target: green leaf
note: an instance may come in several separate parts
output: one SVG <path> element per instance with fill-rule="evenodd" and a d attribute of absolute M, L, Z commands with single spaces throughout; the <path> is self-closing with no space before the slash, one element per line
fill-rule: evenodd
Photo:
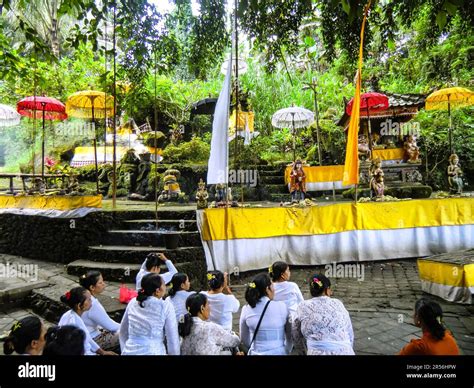
<path fill-rule="evenodd" d="M 439 11 L 436 17 L 436 22 L 440 30 L 441 30 L 445 27 L 447 20 L 447 16 L 445 11 Z"/>
<path fill-rule="evenodd" d="M 304 38 L 304 42 L 307 47 L 311 47 L 315 45 L 315 40 L 311 36 L 307 36 Z"/>
<path fill-rule="evenodd" d="M 392 39 L 388 39 L 387 44 L 387 46 L 390 51 L 394 51 L 396 49 L 396 45 L 394 40 Z"/>
<path fill-rule="evenodd" d="M 341 4 L 344 11 L 347 15 L 350 15 L 351 8 L 349 0 L 341 0 Z"/>
<path fill-rule="evenodd" d="M 453 16 L 456 13 L 458 6 L 448 1 L 445 1 L 443 8 L 447 11 L 449 15 Z"/>

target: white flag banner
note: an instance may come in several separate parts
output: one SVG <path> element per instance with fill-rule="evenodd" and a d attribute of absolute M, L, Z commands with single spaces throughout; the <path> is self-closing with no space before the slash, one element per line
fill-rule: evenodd
<path fill-rule="evenodd" d="M 210 156 L 208 164 L 207 184 L 228 184 L 228 137 L 229 113 L 232 66 L 229 65 L 227 70 L 226 75 L 222 89 L 216 104 L 213 123 L 211 146 Z M 232 63 L 232 53 L 229 63 Z"/>

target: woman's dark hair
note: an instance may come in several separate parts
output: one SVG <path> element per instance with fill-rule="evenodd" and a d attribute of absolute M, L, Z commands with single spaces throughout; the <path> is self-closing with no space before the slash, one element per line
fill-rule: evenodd
<path fill-rule="evenodd" d="M 84 342 L 86 336 L 83 330 L 71 325 L 50 327 L 45 335 L 46 340 L 46 344 L 43 351 L 43 355 L 61 356 L 78 355 L 82 355 L 85 353 Z"/>
<path fill-rule="evenodd" d="M 247 286 L 245 294 L 245 298 L 248 304 L 253 308 L 254 308 L 259 300 L 263 297 L 267 295 L 267 289 L 271 286 L 272 282 L 268 273 L 262 273 L 255 276 L 252 281 Z"/>
<path fill-rule="evenodd" d="M 76 287 L 68 291 L 63 295 L 61 295 L 60 300 L 67 305 L 72 309 L 75 310 L 77 305 L 81 306 L 86 300 L 86 296 L 85 295 L 88 290 L 86 288 L 82 287 Z"/>
<path fill-rule="evenodd" d="M 100 272 L 95 270 L 91 270 L 86 273 L 79 278 L 79 282 L 81 286 L 90 291 L 91 286 L 95 286 L 99 280 L 100 276 L 101 278 L 101 274 Z"/>
<path fill-rule="evenodd" d="M 313 297 L 317 297 L 322 295 L 326 289 L 330 288 L 331 284 L 330 280 L 325 276 L 321 274 L 315 274 L 309 279 L 310 291 L 310 292 Z"/>
<path fill-rule="evenodd" d="M 26 349 L 30 346 L 31 342 L 40 338 L 42 329 L 42 322 L 37 316 L 28 316 L 14 323 L 11 328 L 10 332 L 7 337 L 3 338 L 4 344 L 4 355 L 10 355 L 14 351 L 20 354 L 25 354 Z"/>
<path fill-rule="evenodd" d="M 440 322 L 443 314 L 441 307 L 438 303 L 427 299 L 422 298 L 418 300 L 415 304 L 415 313 L 417 317 L 431 334 L 434 337 L 439 340 L 443 339 L 445 334 L 445 330 L 446 330 Z"/>
<path fill-rule="evenodd" d="M 286 271 L 289 266 L 286 262 L 278 261 L 274 263 L 269 267 L 269 274 L 271 277 L 273 281 L 277 281 L 281 279 L 282 274 Z"/>
<path fill-rule="evenodd" d="M 139 291 L 136 299 L 139 303 L 140 307 L 144 307 L 143 302 L 149 297 L 153 295 L 156 291 L 158 289 L 163 285 L 163 281 L 160 275 L 156 273 L 149 273 L 142 278 L 141 285 L 142 288 Z"/>
<path fill-rule="evenodd" d="M 145 266 L 147 270 L 148 271 L 152 271 L 150 270 L 154 267 L 160 266 L 162 262 L 157 254 L 153 253 L 151 253 L 146 256 L 146 261 Z"/>
<path fill-rule="evenodd" d="M 211 291 L 212 290 L 216 290 L 223 286 L 224 284 L 224 274 L 220 271 L 210 271 L 207 273 L 208 285 Z"/>
<path fill-rule="evenodd" d="M 171 280 L 171 286 L 168 291 L 168 295 L 173 296 L 179 291 L 181 290 L 181 285 L 187 281 L 188 277 L 185 273 L 177 273 L 175 274 L 174 274 Z"/>
<path fill-rule="evenodd" d="M 207 296 L 201 293 L 197 293 L 189 296 L 186 301 L 186 308 L 188 313 L 184 315 L 183 322 L 179 322 L 178 327 L 178 331 L 180 336 L 185 337 L 189 335 L 192 327 L 193 321 L 192 317 L 197 317 L 198 313 L 202 311 L 203 306 L 205 306 L 207 302 Z"/>

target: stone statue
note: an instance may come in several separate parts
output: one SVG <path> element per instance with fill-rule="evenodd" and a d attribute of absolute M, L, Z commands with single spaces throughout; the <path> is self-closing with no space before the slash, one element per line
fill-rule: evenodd
<path fill-rule="evenodd" d="M 218 183 L 215 187 L 215 199 L 216 203 L 223 202 L 225 199 L 225 185 L 223 184 Z"/>
<path fill-rule="evenodd" d="M 371 153 L 368 141 L 366 136 L 362 134 L 363 135 L 359 135 L 358 142 L 358 155 L 360 160 L 364 161 L 371 158 Z"/>
<path fill-rule="evenodd" d="M 31 187 L 28 192 L 28 194 L 45 194 L 46 190 L 46 185 L 42 178 L 38 177 L 37 177 L 33 179 L 33 182 Z"/>
<path fill-rule="evenodd" d="M 301 160 L 296 160 L 293 164 L 292 170 L 290 174 L 290 190 L 291 198 L 292 202 L 298 202 L 305 199 L 306 191 L 306 177 L 305 173 L 303 169 L 303 165 Z"/>
<path fill-rule="evenodd" d="M 372 198 L 379 199 L 383 198 L 384 192 L 384 175 L 383 171 L 381 167 L 381 162 L 380 158 L 375 158 L 377 159 L 372 160 L 369 170 L 370 181 L 369 184 L 371 190 Z"/>
<path fill-rule="evenodd" d="M 72 195 L 77 195 L 84 191 L 81 188 L 78 179 L 78 175 L 73 173 L 71 173 L 68 178 L 68 185 L 66 189 L 67 194 Z"/>
<path fill-rule="evenodd" d="M 412 135 L 408 135 L 407 139 L 404 144 L 404 148 L 405 152 L 404 161 L 410 163 L 420 163 L 421 161 L 419 158 L 420 153 L 419 151 L 419 147 L 417 146 L 415 137 Z"/>
<path fill-rule="evenodd" d="M 178 170 L 165 170 L 163 181 L 164 181 L 164 187 L 158 199 L 159 202 L 171 201 L 175 201 L 179 200 L 182 196 L 181 190 L 178 181 L 177 183 L 177 178 L 180 174 Z"/>
<path fill-rule="evenodd" d="M 462 177 L 463 173 L 459 165 L 459 159 L 456 153 L 449 156 L 449 165 L 447 169 L 448 179 L 449 188 L 451 193 L 456 194 L 462 194 L 463 182 Z"/>
<path fill-rule="evenodd" d="M 197 209 L 204 209 L 208 207 L 208 198 L 209 196 L 207 191 L 205 182 L 201 178 L 198 184 L 198 188 L 196 196 L 197 204 Z"/>

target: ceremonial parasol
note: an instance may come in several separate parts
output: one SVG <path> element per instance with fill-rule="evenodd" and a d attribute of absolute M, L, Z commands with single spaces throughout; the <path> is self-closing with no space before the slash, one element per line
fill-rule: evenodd
<path fill-rule="evenodd" d="M 370 112 L 382 111 L 388 109 L 389 105 L 389 101 L 388 96 L 381 93 L 373 92 L 370 92 L 361 94 L 360 99 L 360 112 L 366 109 L 368 124 L 369 139 L 368 140 L 370 149 L 372 149 L 371 133 Z M 353 101 L 353 97 L 349 102 L 346 107 L 346 114 L 351 115 L 352 111 Z"/>
<path fill-rule="evenodd" d="M 2 104 L 0 104 L 0 127 L 8 127 L 18 125 L 20 122 L 21 115 L 16 112 L 15 108 Z"/>
<path fill-rule="evenodd" d="M 71 117 L 91 119 L 94 126 L 94 147 L 95 161 L 96 183 L 97 192 L 99 192 L 98 172 L 97 149 L 97 132 L 94 120 L 98 118 L 114 117 L 114 100 L 113 96 L 108 95 L 104 92 L 92 90 L 86 90 L 74 93 L 67 98 L 66 105 L 66 111 Z M 106 147 L 105 145 L 104 155 L 106 155 Z"/>
<path fill-rule="evenodd" d="M 452 87 L 439 90 L 432 93 L 425 99 L 425 106 L 426 110 L 448 110 L 449 122 L 449 141 L 450 153 L 453 153 L 452 138 L 452 126 L 451 107 L 456 108 L 474 105 L 474 92 L 473 92 L 466 88 L 458 87 Z"/>
<path fill-rule="evenodd" d="M 272 126 L 279 128 L 292 128 L 293 140 L 293 160 L 297 159 L 296 158 L 296 133 L 295 129 L 310 126 L 314 121 L 314 113 L 307 109 L 299 107 L 293 106 L 292 107 L 281 109 L 274 113 L 272 117 Z"/>
<path fill-rule="evenodd" d="M 45 142 L 45 120 L 63 120 L 68 117 L 65 111 L 65 105 L 58 100 L 54 98 L 42 96 L 31 96 L 20 100 L 17 104 L 17 110 L 20 115 L 37 118 L 42 118 L 42 177 L 44 177 Z"/>

